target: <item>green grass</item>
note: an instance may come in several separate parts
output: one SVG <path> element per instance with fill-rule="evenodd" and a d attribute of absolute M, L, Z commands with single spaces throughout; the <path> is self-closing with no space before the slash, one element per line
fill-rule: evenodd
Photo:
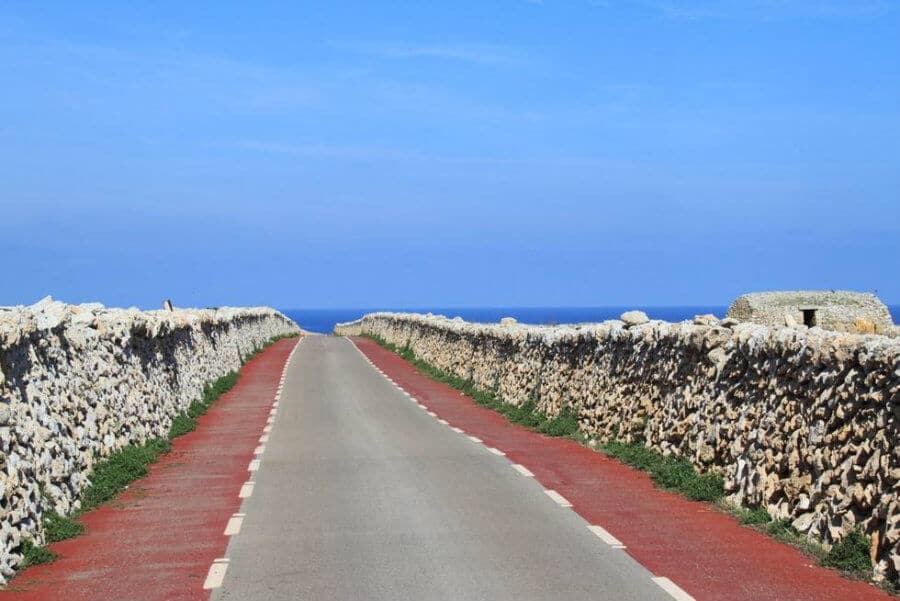
<path fill-rule="evenodd" d="M 835 543 L 823 561 L 823 565 L 856 574 L 871 574 L 873 568 L 870 557 L 871 539 L 857 528 L 839 541 Z"/>
<path fill-rule="evenodd" d="M 170 450 L 172 440 L 197 428 L 197 418 L 205 413 L 220 396 L 235 386 L 239 376 L 239 371 L 232 371 L 204 387 L 200 399 L 193 401 L 186 411 L 175 417 L 165 439 L 152 439 L 142 445 L 129 445 L 115 452 L 95 465 L 89 479 L 91 483 L 81 494 L 81 508 L 71 516 L 60 516 L 56 511 L 48 511 L 43 514 L 41 524 L 47 543 L 57 542 L 78 536 L 84 532 L 84 526 L 77 520 L 81 515 L 108 501 L 124 490 L 130 483 L 147 475 L 149 466 Z M 54 561 L 58 556 L 45 546 L 36 546 L 32 540 L 24 540 L 22 546 L 25 566 L 38 565 Z M 246 363 L 271 344 L 285 338 L 293 338 L 294 334 L 274 337 L 242 358 L 242 363 Z"/>
<path fill-rule="evenodd" d="M 655 483 L 662 488 L 678 492 L 690 499 L 700 501 L 715 501 L 724 497 L 724 484 L 720 475 L 712 473 L 699 474 L 691 463 L 686 458 L 666 457 L 641 443 L 625 443 L 614 440 L 598 447 L 603 453 L 639 470 L 649 472 Z"/>
<path fill-rule="evenodd" d="M 21 551 L 24 557 L 23 562 L 23 567 L 51 563 L 58 558 L 57 554 L 52 551 L 45 546 L 37 546 L 30 540 L 27 539 L 22 542 Z"/>
<path fill-rule="evenodd" d="M 745 508 L 736 508 L 735 515 L 741 524 L 748 525 L 759 525 L 768 523 L 773 520 L 766 509 L 762 507 L 749 508 Z"/>
<path fill-rule="evenodd" d="M 555 416 L 551 417 L 539 411 L 533 399 L 519 405 L 505 402 L 492 391 L 482 389 L 469 380 L 443 371 L 418 358 L 408 345 L 400 347 L 391 343 L 376 335 L 363 335 L 388 350 L 397 354 L 410 363 L 420 372 L 435 380 L 444 383 L 470 397 L 479 405 L 496 411 L 512 422 L 549 436 L 558 437 L 576 437 L 579 427 L 577 416 L 571 408 L 565 407 Z"/>
<path fill-rule="evenodd" d="M 47 542 L 56 542 L 72 538 L 79 535 L 84 532 L 84 526 L 72 517 L 62 516 L 55 511 L 44 512 L 42 522 Z"/>

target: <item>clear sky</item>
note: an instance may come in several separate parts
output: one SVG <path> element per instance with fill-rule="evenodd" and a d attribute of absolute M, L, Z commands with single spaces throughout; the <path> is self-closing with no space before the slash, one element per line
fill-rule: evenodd
<path fill-rule="evenodd" d="M 484 0 L 444 2 L 94 2 L 5 2 L 0 7 L 0 304 L 32 303 L 48 293 L 67 301 L 155 307 L 167 296 L 180 305 L 267 304 L 281 307 L 727 304 L 738 293 L 762 289 L 835 288 L 878 291 L 885 301 L 900 304 L 900 5 L 892 0 Z"/>

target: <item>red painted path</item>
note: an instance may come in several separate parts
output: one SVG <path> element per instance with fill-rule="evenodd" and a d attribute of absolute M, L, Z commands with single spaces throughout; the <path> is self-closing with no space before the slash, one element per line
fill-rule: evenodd
<path fill-rule="evenodd" d="M 239 489 L 248 478 L 247 468 L 266 422 L 285 362 L 297 338 L 278 341 L 244 365 L 235 388 L 223 395 L 199 421 L 197 430 L 175 440 L 171 451 L 152 467 L 148 476 L 136 482 L 116 499 L 81 518 L 88 532 L 80 537 L 51 545 L 62 557 L 53 564 L 30 568 L 20 573 L 0 595 L 0 599 L 20 601 L 160 601 L 207 600 L 211 594 L 201 588 L 212 560 L 224 556 L 229 538 L 222 534 L 229 517 L 240 509 Z"/>
<path fill-rule="evenodd" d="M 549 438 L 508 422 L 503 416 L 479 406 L 456 390 L 418 373 L 409 363 L 366 338 L 353 341 L 373 362 L 403 388 L 440 417 L 505 453 L 509 459 L 528 468 L 545 488 L 556 490 L 573 504 L 573 509 L 590 523 L 600 525 L 625 544 L 628 553 L 656 576 L 668 577 L 699 601 L 842 601 L 897 600 L 871 585 L 842 578 L 837 572 L 817 566 L 797 550 L 744 526 L 706 504 L 689 501 L 675 494 L 656 489 L 648 476 L 569 440 Z"/>

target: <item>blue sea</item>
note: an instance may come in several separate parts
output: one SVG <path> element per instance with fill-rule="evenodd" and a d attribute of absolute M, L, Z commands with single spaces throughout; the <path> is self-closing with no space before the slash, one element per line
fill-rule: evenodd
<path fill-rule="evenodd" d="M 411 312 L 440 314 L 451 318 L 458 316 L 470 322 L 497 322 L 503 317 L 512 316 L 522 323 L 542 325 L 595 322 L 618 318 L 624 311 L 635 309 L 644 310 L 651 319 L 659 319 L 667 321 L 680 321 L 692 318 L 696 315 L 710 313 L 723 318 L 728 307 L 723 306 L 608 306 L 604 307 L 498 307 L 472 308 L 423 307 L 401 308 L 316 309 L 289 309 L 281 311 L 306 330 L 322 333 L 331 333 L 336 323 L 352 321 L 368 313 L 379 311 Z M 900 318 L 900 305 L 888 306 L 896 324 Z"/>

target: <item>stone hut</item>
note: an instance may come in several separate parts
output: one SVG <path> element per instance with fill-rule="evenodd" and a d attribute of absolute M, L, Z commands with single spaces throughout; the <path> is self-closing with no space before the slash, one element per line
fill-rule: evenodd
<path fill-rule="evenodd" d="M 845 291 L 777 291 L 745 294 L 737 298 L 728 309 L 727 317 L 775 327 L 793 327 L 801 325 L 842 332 L 887 334 L 893 331 L 893 321 L 888 309 L 874 294 Z"/>

